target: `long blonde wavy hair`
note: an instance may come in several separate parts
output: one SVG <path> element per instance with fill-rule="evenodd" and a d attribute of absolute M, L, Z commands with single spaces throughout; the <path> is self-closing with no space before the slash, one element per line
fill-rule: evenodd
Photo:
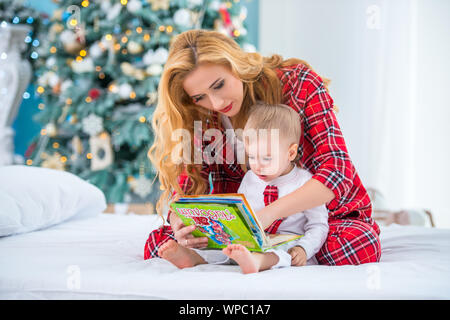
<path fill-rule="evenodd" d="M 295 64 L 302 64 L 312 69 L 308 63 L 302 60 L 293 58 L 285 60 L 279 55 L 264 57 L 258 53 L 252 53 L 244 52 L 235 41 L 219 32 L 203 30 L 191 30 L 180 34 L 174 38 L 170 46 L 169 53 L 158 87 L 158 102 L 152 118 L 152 125 L 154 132 L 154 141 L 148 152 L 148 157 L 157 171 L 162 192 L 156 206 L 157 213 L 162 217 L 162 209 L 171 199 L 174 190 L 177 194 L 185 194 L 178 184 L 178 178 L 183 171 L 188 175 L 192 182 L 191 188 L 185 192 L 189 194 L 202 194 L 206 192 L 207 183 L 201 175 L 201 165 L 195 165 L 193 158 L 188 164 L 172 162 L 171 154 L 179 142 L 171 139 L 172 132 L 178 129 L 184 129 L 189 131 L 192 137 L 191 150 L 194 146 L 194 121 L 212 121 L 212 115 L 207 109 L 197 106 L 185 92 L 183 86 L 183 82 L 187 75 L 201 63 L 211 63 L 227 67 L 235 77 L 239 78 L 243 83 L 243 103 L 234 123 L 234 129 L 243 128 L 245 124 L 251 106 L 258 101 L 263 101 L 269 104 L 277 104 L 282 103 L 281 83 L 274 69 Z M 326 86 L 330 80 L 322 78 Z"/>

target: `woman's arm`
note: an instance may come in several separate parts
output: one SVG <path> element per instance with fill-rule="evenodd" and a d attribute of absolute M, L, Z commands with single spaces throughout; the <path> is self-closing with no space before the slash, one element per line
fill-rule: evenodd
<path fill-rule="evenodd" d="M 289 194 L 280 198 L 257 212 L 258 218 L 263 225 L 263 228 L 267 228 L 271 223 L 277 219 L 286 217 L 296 213 L 305 211 L 321 205 L 326 204 L 335 198 L 334 192 L 332 191 L 319 181 L 312 178 L 303 185 Z"/>

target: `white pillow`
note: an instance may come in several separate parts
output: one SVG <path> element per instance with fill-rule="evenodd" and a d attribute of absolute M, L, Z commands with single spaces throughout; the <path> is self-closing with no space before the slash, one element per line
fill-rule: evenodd
<path fill-rule="evenodd" d="M 96 216 L 106 209 L 106 201 L 103 192 L 95 186 L 68 172 L 37 167 L 18 165 L 0 167 L 0 236 L 5 236 L 27 232 L 44 228 L 60 223 L 72 217 L 83 218 Z"/>

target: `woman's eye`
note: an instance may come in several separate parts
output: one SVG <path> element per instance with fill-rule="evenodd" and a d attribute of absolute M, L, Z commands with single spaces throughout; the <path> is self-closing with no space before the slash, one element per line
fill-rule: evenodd
<path fill-rule="evenodd" d="M 221 81 L 220 81 L 216 87 L 213 88 L 216 90 L 217 90 L 223 87 L 224 83 L 224 80 L 223 80 Z"/>
<path fill-rule="evenodd" d="M 203 97 L 204 96 L 199 96 L 201 97 L 193 98 L 194 103 L 196 103 L 202 99 Z"/>

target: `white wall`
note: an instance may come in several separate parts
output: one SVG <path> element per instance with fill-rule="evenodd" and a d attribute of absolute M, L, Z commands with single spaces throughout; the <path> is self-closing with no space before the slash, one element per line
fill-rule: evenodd
<path fill-rule="evenodd" d="M 431 209 L 439 227 L 450 227 L 450 206 L 446 199 L 449 192 L 450 171 L 447 167 L 450 162 L 449 137 L 450 101 L 446 93 L 450 87 L 449 37 L 450 33 L 450 1 L 444 0 L 314 0 L 260 0 L 259 45 L 261 54 L 279 53 L 286 57 L 298 57 L 308 61 L 319 74 L 332 79 L 330 91 L 340 110 L 337 116 L 352 159 L 365 185 L 381 189 L 392 209 L 418 207 Z"/>

